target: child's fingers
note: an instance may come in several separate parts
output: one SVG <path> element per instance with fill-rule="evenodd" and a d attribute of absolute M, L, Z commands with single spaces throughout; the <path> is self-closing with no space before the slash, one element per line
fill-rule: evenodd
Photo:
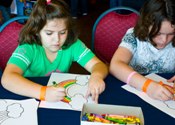
<path fill-rule="evenodd" d="M 163 86 L 173 94 L 175 94 L 175 88 L 165 84 Z"/>
<path fill-rule="evenodd" d="M 175 76 L 174 76 L 166 81 L 170 82 L 174 82 L 175 80 Z"/>
<path fill-rule="evenodd" d="M 174 94 L 172 94 L 172 92 L 169 89 L 167 89 L 168 91 L 164 91 L 162 95 L 164 95 L 164 97 L 163 100 L 172 100 L 174 98 Z M 168 91 L 169 91 L 169 92 Z"/>
<path fill-rule="evenodd" d="M 94 88 L 93 90 L 91 90 L 92 101 L 93 99 L 95 102 L 95 97 L 96 93 Z"/>
<path fill-rule="evenodd" d="M 169 85 L 165 84 L 161 81 L 158 83 L 165 88 L 163 92 L 163 94 L 161 94 L 162 101 L 163 100 L 169 100 L 174 98 L 175 90 L 175 88 Z"/>
<path fill-rule="evenodd" d="M 94 99 L 95 103 L 99 103 L 98 102 L 99 95 L 97 93 L 94 98 L 95 98 L 95 101 Z"/>
<path fill-rule="evenodd" d="M 173 85 L 173 87 L 169 85 L 165 84 L 161 81 L 160 80 L 159 84 L 166 88 L 168 90 L 173 94 L 175 94 L 175 87 Z"/>
<path fill-rule="evenodd" d="M 87 98 L 91 95 L 92 96 L 92 100 L 94 100 L 97 104 L 98 102 L 98 96 L 99 94 L 97 93 L 99 92 L 94 89 L 90 90 L 89 88 L 86 94 L 85 98 Z"/>
<path fill-rule="evenodd" d="M 58 97 L 61 98 L 59 97 L 64 98 L 66 95 L 65 88 L 61 87 L 60 87 L 58 88 L 57 89 L 57 93 L 58 91 L 57 96 Z"/>
<path fill-rule="evenodd" d="M 160 96 L 161 99 L 160 100 L 164 101 L 165 100 L 169 100 L 173 99 L 173 96 L 169 93 L 167 92 L 163 92 Z"/>
<path fill-rule="evenodd" d="M 87 99 L 90 95 L 91 94 L 89 89 L 88 88 L 85 98 Z"/>
<path fill-rule="evenodd" d="M 105 86 L 104 86 L 100 88 L 99 89 L 98 94 L 100 94 L 105 90 Z"/>
<path fill-rule="evenodd" d="M 94 103 L 98 103 L 98 90 L 94 89 L 92 93 L 92 99 L 96 102 Z"/>
<path fill-rule="evenodd" d="M 58 91 L 63 91 L 61 92 L 65 91 L 65 88 L 61 87 L 60 87 L 57 88 Z"/>

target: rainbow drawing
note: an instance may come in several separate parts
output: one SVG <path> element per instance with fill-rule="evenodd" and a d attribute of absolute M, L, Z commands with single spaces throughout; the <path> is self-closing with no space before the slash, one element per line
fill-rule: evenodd
<path fill-rule="evenodd" d="M 71 100 L 72 99 L 67 96 L 66 95 L 62 101 L 66 103 L 69 103 Z"/>
<path fill-rule="evenodd" d="M 59 83 L 58 84 L 59 87 L 63 87 L 66 88 L 71 85 L 77 82 L 76 81 L 75 79 L 68 79 L 70 80 L 66 80 Z"/>
<path fill-rule="evenodd" d="M 58 83 L 57 84 L 54 80 L 53 83 L 53 85 L 56 87 L 62 87 L 66 88 L 71 85 L 76 83 L 76 80 L 74 79 L 68 79 L 70 80 L 65 80 Z M 66 95 L 62 101 L 66 103 L 69 103 L 71 100 L 71 98 L 67 96 Z"/>

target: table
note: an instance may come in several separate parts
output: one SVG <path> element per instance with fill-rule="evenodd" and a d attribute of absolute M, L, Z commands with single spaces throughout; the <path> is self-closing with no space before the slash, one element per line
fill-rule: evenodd
<path fill-rule="evenodd" d="M 100 95 L 99 99 L 99 103 L 104 104 L 116 105 L 133 106 L 141 107 L 142 109 L 145 121 L 145 125 L 164 125 L 165 123 L 168 125 L 173 124 L 175 123 L 175 119 L 172 117 L 159 110 L 148 103 L 144 101 L 136 95 L 129 92 L 121 88 L 121 86 L 125 84 L 124 83 L 115 78 L 111 75 L 109 74 L 105 80 L 106 84 L 106 88 L 104 92 Z M 38 125 L 52 125 L 56 124 L 63 125 L 80 125 L 80 113 L 82 112 L 76 111 L 66 110 L 50 109 L 42 108 L 38 108 Z M 1 84 L 0 87 L 0 99 L 16 99 L 18 100 L 22 99 L 26 99 L 27 97 L 17 95 L 10 92 L 2 88 Z M 41 84 L 46 85 L 49 79 L 49 77 L 36 77 L 32 78 L 28 78 L 31 80 L 37 82 Z M 174 74 L 159 74 L 166 78 L 170 78 Z"/>

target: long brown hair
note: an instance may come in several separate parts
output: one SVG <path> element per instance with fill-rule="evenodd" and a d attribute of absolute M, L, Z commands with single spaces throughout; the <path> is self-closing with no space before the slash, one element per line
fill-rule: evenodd
<path fill-rule="evenodd" d="M 20 33 L 19 38 L 19 44 L 24 44 L 26 43 L 31 44 L 35 44 L 42 45 L 39 33 L 42 28 L 46 25 L 47 20 L 60 19 L 65 19 L 67 28 L 68 30 L 68 35 L 65 44 L 63 45 L 63 49 L 64 48 L 70 45 L 74 42 L 75 42 L 78 37 L 78 33 L 75 26 L 76 26 L 74 21 L 71 16 L 70 12 L 69 7 L 64 1 L 65 0 L 52 0 L 48 4 L 46 0 L 37 0 L 36 4 L 34 6 L 31 14 L 27 22 L 24 26 Z"/>
<path fill-rule="evenodd" d="M 147 0 L 141 9 L 140 13 L 140 17 L 135 27 L 134 28 L 134 33 L 136 37 L 138 37 L 139 40 L 145 41 L 150 40 L 153 45 L 155 46 L 155 43 L 153 42 L 153 38 L 157 35 L 161 27 L 161 23 L 166 20 L 171 21 L 169 22 L 173 25 L 175 25 L 175 0 Z M 175 46 L 175 36 L 172 41 L 173 42 L 173 46 Z M 151 30 L 149 31 L 150 26 L 152 26 Z"/>

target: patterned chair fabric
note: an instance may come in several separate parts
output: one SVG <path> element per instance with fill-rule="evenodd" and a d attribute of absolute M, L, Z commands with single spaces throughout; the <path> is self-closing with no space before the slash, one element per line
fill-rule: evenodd
<path fill-rule="evenodd" d="M 11 19 L 5 23 L 0 27 L 0 69 L 4 70 L 5 67 L 8 60 L 15 49 L 18 45 L 18 39 L 19 33 L 21 29 L 23 26 L 24 25 L 15 21 L 17 20 L 26 19 L 29 17 L 23 16 L 21 17 L 15 17 Z"/>
<path fill-rule="evenodd" d="M 131 8 L 123 7 L 116 7 L 108 10 L 101 14 L 96 21 L 93 27 L 92 36 L 92 46 L 91 44 L 92 49 L 97 56 L 98 57 L 103 61 L 108 64 L 109 64 L 113 55 L 121 41 L 122 38 L 126 32 L 129 28 L 134 26 L 135 25 L 139 15 L 139 12 Z M 121 10 L 127 10 L 132 12 L 125 14 L 117 13 L 122 11 Z"/>

